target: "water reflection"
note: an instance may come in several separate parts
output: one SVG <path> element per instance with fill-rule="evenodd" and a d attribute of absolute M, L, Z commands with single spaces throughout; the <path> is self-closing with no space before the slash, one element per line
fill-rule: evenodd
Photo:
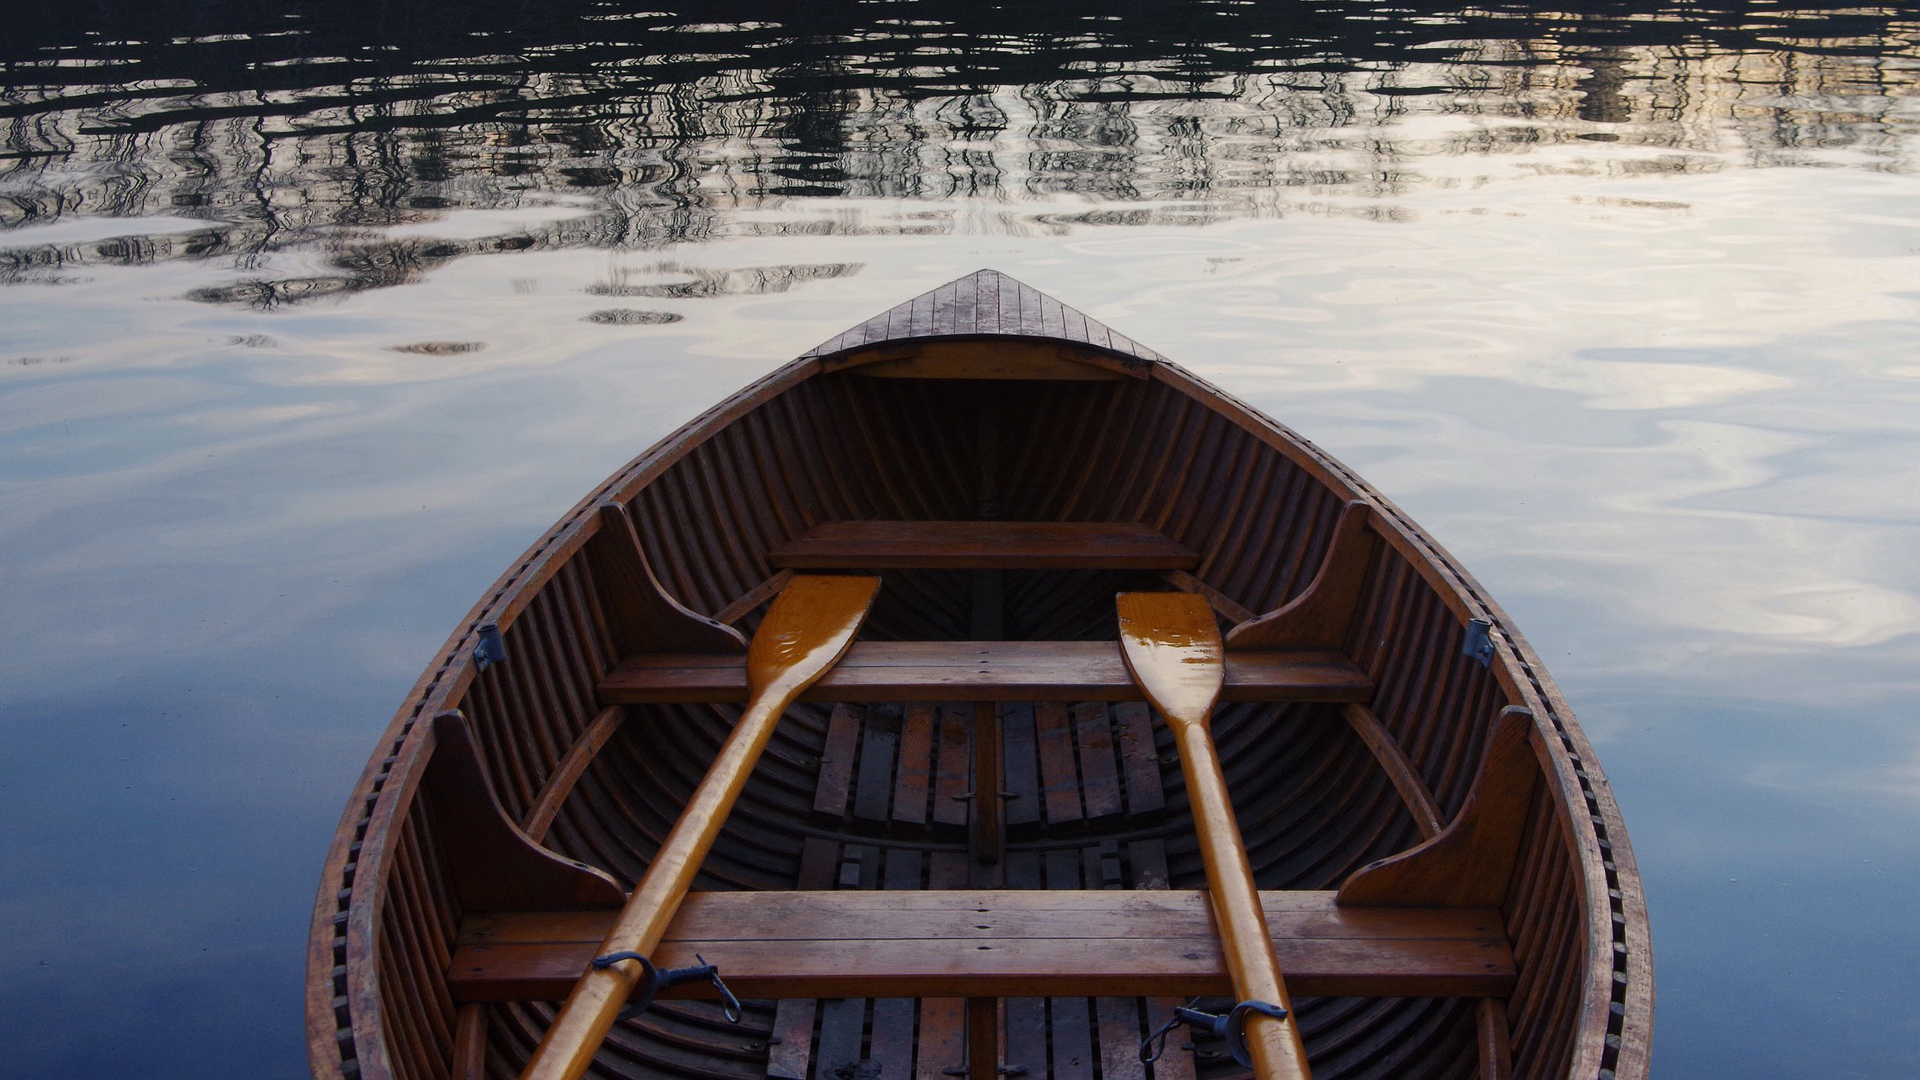
<path fill-rule="evenodd" d="M 1086 211 L 1007 216 L 988 227 L 1046 232 L 1096 225 L 1180 225 L 1304 213 L 1396 219 L 1411 188 L 1472 185 L 1506 169 L 1706 172 L 1737 165 L 1833 164 L 1905 170 L 1899 135 L 1913 129 L 1920 21 L 1896 7 L 1725 3 L 1676 11 L 1641 3 L 1583 5 L 1579 14 L 1425 4 L 1250 5 L 1239 0 L 1107 8 L 1069 24 L 1034 7 L 934 2 L 807 6 L 804 24 L 784 5 L 741 1 L 682 6 L 617 2 L 399 7 L 374 3 L 217 5 L 162 17 L 128 0 L 76 9 L 36 5 L 0 48 L 8 83 L 0 98 L 0 230 L 0 284 L 62 282 L 88 266 L 221 259 L 241 270 L 237 281 L 196 290 L 194 300 L 268 308 L 408 282 L 467 255 L 579 248 L 643 249 L 750 234 L 953 231 L 967 225 L 942 212 L 849 221 L 806 211 L 810 199 L 1095 201 Z M 127 220 L 114 237 L 49 238 L 47 224 L 107 217 Z M 1620 142 L 1605 164 L 1540 150 Z M 272 256 L 299 249 L 325 252 L 324 265 L 288 272 Z"/>
<path fill-rule="evenodd" d="M 373 0 L 93 1 L 12 11 L 0 50 L 0 445 L 0 605 L 26 632 L 0 662 L 0 811 L 9 819 L 0 906 L 24 930 L 0 970 L 19 1033 L 0 1075 L 301 1075 L 300 947 L 321 849 L 385 714 L 483 586 L 566 506 L 629 455 L 783 359 L 902 297 L 984 265 L 1001 266 L 1174 356 L 1348 460 L 1465 559 L 1544 652 L 1619 788 L 1656 910 L 1663 1075 L 1915 1075 L 1914 999 L 1915 747 L 1920 339 L 1915 169 L 1920 26 L 1910 6 L 1582 3 L 1577 14 L 1431 5 L 1174 3 L 1061 17 L 1057 5 L 677 3 Z M 100 925 L 131 911 L 159 931 L 139 957 Z M 1784 1039 L 1770 1020 L 1782 970 L 1806 1013 Z"/>

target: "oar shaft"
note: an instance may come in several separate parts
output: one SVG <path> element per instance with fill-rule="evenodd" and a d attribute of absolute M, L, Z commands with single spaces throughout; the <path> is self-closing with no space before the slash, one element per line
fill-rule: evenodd
<path fill-rule="evenodd" d="M 747 659 L 749 702 L 601 945 L 600 956 L 626 952 L 650 955 L 659 944 L 786 709 L 846 651 L 870 607 L 879 582 L 877 578 L 796 576 L 775 600 L 750 643 Z M 522 1080 L 576 1080 L 584 1074 L 645 970 L 637 959 L 625 959 L 603 968 L 591 966 L 578 981 L 522 1073 Z"/>
<path fill-rule="evenodd" d="M 1292 1011 L 1272 948 L 1271 937 L 1207 723 L 1168 721 L 1176 738 L 1206 872 L 1215 919 L 1232 982 L 1240 999 L 1268 1002 Z M 1246 1020 L 1246 1041 L 1260 1080 L 1307 1080 L 1305 1048 L 1299 1040 L 1297 1024 L 1254 1014 Z"/>
<path fill-rule="evenodd" d="M 1117 604 L 1122 655 L 1133 676 L 1175 736 L 1207 876 L 1215 921 L 1234 988 L 1242 1002 L 1261 1002 L 1291 1011 L 1265 918 L 1210 729 L 1210 715 L 1224 682 L 1223 647 L 1212 612 L 1205 600 L 1187 593 L 1119 593 Z M 1311 1074 L 1295 1022 L 1249 1012 L 1244 1014 L 1246 1043 L 1258 1080 L 1308 1080 Z"/>
<path fill-rule="evenodd" d="M 757 702 L 740 718 L 604 941 L 602 954 L 628 950 L 650 955 L 657 947 L 772 734 L 789 700 Z M 629 961 L 589 970 L 575 986 L 529 1064 L 521 1080 L 574 1080 L 583 1075 L 638 981 L 642 966 Z"/>

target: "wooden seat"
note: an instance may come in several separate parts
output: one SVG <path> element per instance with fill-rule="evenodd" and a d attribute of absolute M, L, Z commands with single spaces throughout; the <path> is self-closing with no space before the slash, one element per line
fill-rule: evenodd
<path fill-rule="evenodd" d="M 1145 525 L 1134 523 L 990 521 L 836 521 L 826 523 L 768 551 L 770 564 L 783 568 L 1113 569 L 1190 570 L 1197 566 L 1199 554 Z"/>
<path fill-rule="evenodd" d="M 918 702 L 991 701 L 1140 701 L 1143 696 L 1126 669 L 1116 642 L 1036 642 L 962 641 L 954 642 L 856 642 L 837 666 L 802 695 L 804 700 Z M 1372 696 L 1372 682 L 1350 659 L 1338 653 L 1315 651 L 1245 651 L 1228 653 L 1223 701 L 1365 702 Z M 746 697 L 745 665 L 737 655 L 676 653 L 638 655 L 624 660 L 599 683 L 598 694 L 604 703 L 739 702 Z"/>
<path fill-rule="evenodd" d="M 1197 890 L 853 890 L 689 894 L 653 959 L 664 967 L 692 965 L 696 953 L 717 965 L 736 994 L 744 998 L 1108 996 L 1227 994 L 1232 991 L 1204 892 Z M 1510 992 L 1516 969 L 1496 909 L 1343 907 L 1328 890 L 1260 893 L 1280 961 L 1299 994 L 1351 996 L 1498 996 Z M 602 941 L 615 912 L 609 911 L 471 913 L 464 922 L 449 972 L 450 990 L 459 1001 L 554 1000 L 565 996 Z"/>

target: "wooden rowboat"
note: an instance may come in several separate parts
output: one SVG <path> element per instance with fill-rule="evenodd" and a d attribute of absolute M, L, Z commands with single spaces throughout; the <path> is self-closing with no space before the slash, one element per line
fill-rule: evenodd
<path fill-rule="evenodd" d="M 979 271 L 858 325 L 726 400 L 635 459 L 577 505 L 489 590 L 413 688 L 354 791 L 326 864 L 310 940 L 310 1060 L 316 1077 L 984 1078 L 1451 1077 L 1645 1077 L 1653 993 L 1642 889 L 1613 798 L 1588 744 L 1538 659 L 1470 576 L 1384 497 L 1318 449 L 1136 343 L 996 271 Z"/>

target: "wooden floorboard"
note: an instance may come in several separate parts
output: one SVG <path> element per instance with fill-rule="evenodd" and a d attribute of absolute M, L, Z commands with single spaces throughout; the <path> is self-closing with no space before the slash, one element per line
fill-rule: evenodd
<path fill-rule="evenodd" d="M 897 773 L 895 758 L 900 739 L 898 709 L 888 710 L 879 707 L 869 707 L 866 712 L 854 799 L 854 815 L 857 819 L 876 822 L 888 820 Z"/>
<path fill-rule="evenodd" d="M 1009 796 L 1006 800 L 1006 821 L 1009 826 L 1032 824 L 1040 821 L 1043 802 L 1036 755 L 1034 707 L 1026 702 L 1002 706 L 1003 786 Z"/>
<path fill-rule="evenodd" d="M 859 998 L 833 998 L 819 1002 L 819 1024 L 818 1047 L 814 1057 L 813 1080 L 836 1080 L 852 1074 L 862 1057 L 862 1037 L 867 1001 Z"/>
<path fill-rule="evenodd" d="M 814 1025 L 817 1013 L 817 1002 L 811 999 L 789 998 L 778 1002 L 769 1038 L 768 1077 L 772 1080 L 809 1080 L 809 1068 L 812 1058 Z M 802 887 L 815 890 L 824 888 L 831 882 L 840 858 L 840 844 L 814 836 L 803 843 L 799 882 Z M 840 796 L 844 800 L 844 785 Z"/>
<path fill-rule="evenodd" d="M 936 729 L 937 753 L 932 816 L 935 823 L 965 825 L 969 815 L 968 797 L 971 791 L 970 714 L 950 705 L 939 708 Z"/>
<path fill-rule="evenodd" d="M 1084 816 L 1067 706 L 1060 702 L 1040 702 L 1035 706 L 1034 713 L 1043 807 L 1049 826 L 1081 821 Z"/>
<path fill-rule="evenodd" d="M 1016 995 L 1006 997 L 1003 1003 L 1004 1065 L 1010 1070 L 1022 1070 L 1025 1076 L 1049 1076 L 1046 1000 L 1027 991 L 1015 992 L 1009 989 L 998 993 Z M 1013 890 L 1040 890 L 1044 888 L 1043 856 L 1033 851 L 1014 851 L 1007 858 L 1006 875 L 1007 885 Z"/>
<path fill-rule="evenodd" d="M 858 717 L 850 706 L 842 704 L 832 710 L 815 789 L 814 810 L 838 818 L 845 815 L 852 784 L 852 774 L 860 730 Z"/>
<path fill-rule="evenodd" d="M 902 723 L 902 733 L 899 746 L 899 770 L 895 782 L 892 817 L 895 821 L 910 824 L 923 824 L 927 821 L 934 755 L 935 706 L 925 703 L 916 703 L 906 707 Z"/>
<path fill-rule="evenodd" d="M 1133 884 L 1136 889 L 1165 890 L 1168 886 L 1169 876 L 1164 843 L 1157 838 L 1129 843 L 1128 855 L 1133 871 Z M 1196 1062 L 1188 1041 L 1174 1042 L 1170 1039 L 1157 1061 L 1152 1064 L 1154 1080 L 1196 1080 Z M 1183 1003 L 1179 998 L 1156 997 L 1145 999 L 1146 1020 L 1145 1031 L 1153 1031 L 1174 1015 L 1173 1010 Z"/>
<path fill-rule="evenodd" d="M 916 1080 L 950 1080 L 948 1070 L 964 1065 L 965 1055 L 965 1004 L 963 999 L 955 997 L 920 998 L 919 1005 L 919 1022 L 914 1075 Z M 970 861 L 964 853 L 955 851 L 939 851 L 932 854 L 928 861 L 928 887 L 934 891 L 960 888 L 967 880 Z"/>
<path fill-rule="evenodd" d="M 1095 819 L 1122 813 L 1122 804 L 1118 764 L 1115 755 L 1113 726 L 1107 702 L 1085 702 L 1072 705 L 1070 712 L 1078 752 L 1085 817 Z"/>
<path fill-rule="evenodd" d="M 1141 814 L 1160 811 L 1165 807 L 1164 789 L 1149 708 L 1144 702 L 1128 702 L 1115 705 L 1114 712 L 1128 807 L 1130 813 Z"/>

